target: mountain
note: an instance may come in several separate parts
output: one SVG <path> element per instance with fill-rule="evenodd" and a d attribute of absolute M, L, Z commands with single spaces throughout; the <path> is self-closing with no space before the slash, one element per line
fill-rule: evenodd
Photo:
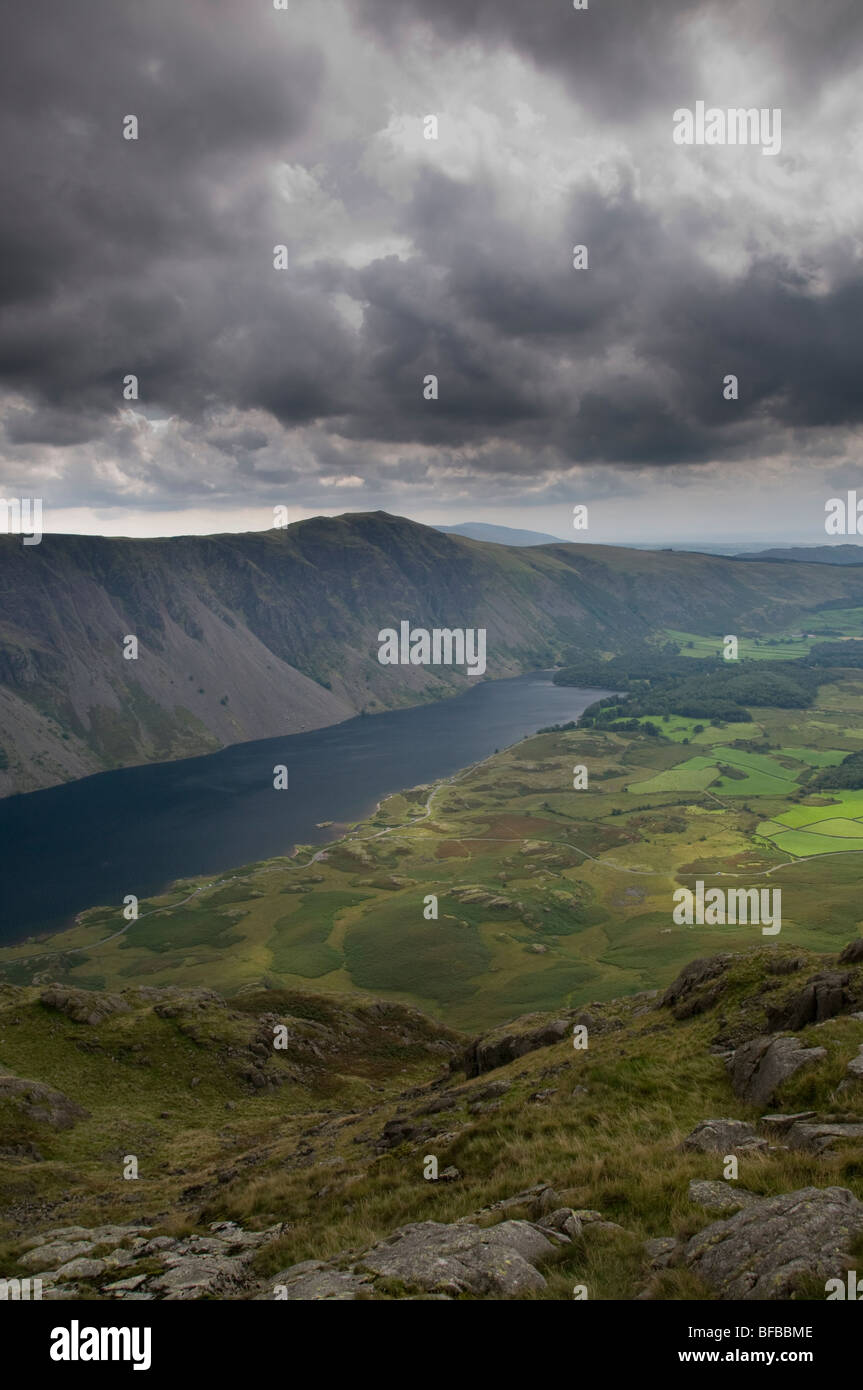
<path fill-rule="evenodd" d="M 489 676 L 501 677 L 557 663 L 574 650 L 617 649 L 663 627 L 707 633 L 781 629 L 815 608 L 863 604 L 863 572 L 852 567 L 798 565 L 568 543 L 525 548 L 485 544 L 380 512 L 305 520 L 285 529 L 260 533 L 154 539 L 46 535 L 39 546 L 24 547 L 16 536 L 0 536 L 0 794 L 32 790 L 109 768 L 204 753 L 229 744 L 320 727 L 366 712 L 434 699 L 463 690 L 470 681 L 463 668 L 379 664 L 378 631 L 406 620 L 423 627 L 486 628 Z M 125 637 L 138 638 L 138 660 L 124 659 Z"/>
<path fill-rule="evenodd" d="M 778 560 L 837 565 L 863 565 L 863 546 L 852 544 L 780 547 L 747 554 L 745 558 L 756 560 Z"/>
<path fill-rule="evenodd" d="M 480 523 L 463 523 L 455 526 L 437 525 L 435 529 L 445 534 L 457 535 L 484 542 L 521 547 L 564 543 L 560 538 L 545 533 Z"/>

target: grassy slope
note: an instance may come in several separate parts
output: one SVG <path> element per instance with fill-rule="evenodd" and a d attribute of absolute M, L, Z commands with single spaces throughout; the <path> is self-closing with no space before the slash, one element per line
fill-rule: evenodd
<path fill-rule="evenodd" d="M 39 1004 L 37 990 L 6 989 L 0 1001 L 0 1034 L 12 1069 L 59 1084 L 91 1111 L 91 1118 L 60 1134 L 18 1122 L 15 1138 L 39 1144 L 44 1162 L 0 1158 L 5 1203 L 0 1238 L 4 1272 L 12 1275 L 23 1237 L 39 1227 L 118 1220 L 154 1223 L 171 1232 L 223 1218 L 260 1228 L 288 1218 L 293 1229 L 257 1257 L 262 1277 L 303 1258 L 320 1258 L 373 1242 L 407 1220 L 454 1220 L 542 1180 L 552 1183 L 568 1205 L 598 1210 L 625 1229 L 564 1250 L 541 1298 L 570 1298 L 573 1282 L 587 1282 L 591 1298 L 631 1298 L 649 1277 L 641 1242 L 647 1237 L 695 1232 L 711 1219 L 686 1196 L 689 1179 L 721 1177 L 722 1156 L 682 1153 L 678 1144 L 699 1121 L 714 1115 L 754 1119 L 756 1111 L 733 1098 L 721 1059 L 709 1050 L 714 1040 L 749 1037 L 764 1027 L 765 1007 L 799 990 L 802 979 L 825 962 L 796 953 L 802 968 L 790 976 L 768 973 L 785 949 L 774 943 L 739 955 L 728 974 L 721 1003 L 682 1022 L 642 997 L 593 1008 L 589 1048 L 575 1052 L 567 1038 L 493 1072 L 511 1088 L 487 1110 L 468 1108 L 490 1079 L 482 1076 L 457 1093 L 421 1139 L 380 1154 L 375 1142 L 394 1113 L 413 1116 L 435 1095 L 452 1038 L 414 1016 L 379 1013 L 361 1003 L 277 994 L 243 996 L 230 1009 L 189 1000 L 170 1018 L 159 1017 L 148 1000 L 130 998 L 133 1010 L 94 1027 L 74 1023 Z M 781 1149 L 740 1158 L 740 1185 L 767 1195 L 811 1184 L 847 1186 L 863 1198 L 860 1155 L 841 1150 L 818 1158 Z M 836 1087 L 863 1038 L 863 1024 L 839 1017 L 816 1030 L 827 1057 L 786 1084 L 773 1109 L 830 1108 Z M 285 1078 L 282 1087 L 254 1091 L 240 1079 L 241 1057 L 263 1008 L 288 1022 L 292 1047 L 266 1064 Z M 653 1287 L 660 1298 L 705 1297 L 708 1291 L 688 1274 L 668 1270 Z M 429 1152 L 458 1168 L 462 1179 L 446 1186 L 423 1181 L 423 1156 Z M 863 1087 L 844 1094 L 842 1111 L 863 1120 Z M 330 1029 L 340 1043 L 319 1060 L 307 1048 Z M 139 1155 L 139 1181 L 121 1181 L 122 1156 Z M 15 1121 L 4 1115 L 6 1140 Z"/>
<path fill-rule="evenodd" d="M 761 886 L 782 889 L 782 942 L 825 951 L 838 949 L 860 932 L 858 804 L 832 796 L 804 797 L 815 756 L 846 752 L 863 732 L 863 681 L 848 679 L 821 688 L 817 707 L 809 711 L 756 710 L 745 737 L 769 742 L 769 754 L 740 749 L 728 740 L 734 728 L 708 727 L 698 737 L 700 788 L 679 771 L 692 765 L 692 745 L 635 734 L 564 731 L 540 734 L 433 788 L 418 788 L 385 801 L 374 817 L 324 849 L 228 872 L 211 887 L 204 879 L 176 885 L 171 895 L 141 905 L 141 919 L 127 928 L 116 905 L 91 910 L 73 930 L 40 945 L 0 951 L 0 971 L 15 984 L 55 978 L 100 989 L 146 984 L 212 987 L 227 993 L 252 984 L 343 992 L 359 990 L 426 1009 L 454 1027 L 474 1030 L 528 1011 L 608 998 L 665 984 L 691 956 L 758 943 L 757 927 L 679 928 L 671 921 L 672 893 L 680 885 Z M 823 713 L 839 700 L 847 733 L 823 726 Z M 589 790 L 573 791 L 573 766 L 589 767 Z M 426 919 L 425 904 L 429 894 L 438 896 L 438 920 Z M 826 832 L 805 825 L 809 817 L 829 823 Z"/>
<path fill-rule="evenodd" d="M 0 986 L 0 1055 L 10 1071 L 58 1086 L 91 1113 L 73 1129 L 55 1133 L 0 1105 L 3 1269 L 13 1275 L 22 1238 L 38 1227 L 119 1219 L 176 1227 L 227 1218 L 262 1227 L 288 1217 L 293 1231 L 258 1256 L 262 1276 L 295 1261 L 365 1245 L 408 1220 L 452 1220 L 544 1179 L 554 1184 L 567 1204 L 597 1209 L 626 1229 L 563 1252 L 542 1297 L 569 1298 L 573 1282 L 587 1282 L 592 1298 L 630 1298 L 647 1280 L 643 1238 L 699 1230 L 710 1219 L 686 1197 L 689 1178 L 722 1176 L 719 1157 L 680 1153 L 678 1143 L 699 1121 L 714 1115 L 755 1117 L 734 1097 L 713 1043 L 740 1040 L 763 1029 L 768 1006 L 789 995 L 835 951 L 860 931 L 858 854 L 790 861 L 764 832 L 788 811 L 790 793 L 748 789 L 732 777 L 702 792 L 645 793 L 643 782 L 689 759 L 680 720 L 667 739 L 569 730 L 538 735 L 443 784 L 394 796 L 320 858 L 307 854 L 236 869 L 180 907 L 197 883 L 180 884 L 117 940 L 94 944 L 123 924 L 115 907 L 93 910 L 63 941 L 5 952 L 0 962 L 12 985 Z M 564 1040 L 493 1073 L 513 1085 L 491 1111 L 468 1108 L 489 1078 L 473 1081 L 421 1140 L 382 1154 L 376 1144 L 388 1119 L 420 1108 L 425 1087 L 438 1083 L 456 1035 L 399 1007 L 419 1004 L 451 1027 L 474 1031 L 531 1010 L 586 1004 L 599 1023 L 584 1054 Z M 857 678 L 823 686 L 813 711 L 757 710 L 743 737 L 768 740 L 769 754 L 736 749 L 731 726 L 694 735 L 701 756 L 756 776 L 779 765 L 796 789 L 820 757 L 854 748 L 863 729 L 863 685 Z M 783 891 L 783 934 L 766 944 L 752 928 L 673 928 L 670 907 L 673 888 L 698 876 L 724 887 L 762 882 Z M 782 1151 L 741 1160 L 740 1184 L 765 1194 L 836 1182 L 863 1196 L 860 1156 L 843 1150 L 820 1158 Z M 666 984 L 692 956 L 739 951 L 720 1004 L 683 1022 L 633 992 Z M 772 1108 L 832 1110 L 845 1066 L 863 1040 L 863 1024 L 843 1017 L 817 1028 L 828 1058 L 787 1084 Z M 130 1010 L 94 1026 L 76 1024 L 39 1002 L 39 984 L 57 978 L 98 988 L 126 988 Z M 276 1016 L 287 1024 L 291 1047 L 266 1063 L 284 1084 L 255 1090 L 247 1077 L 250 1048 Z M 165 1017 L 139 985 L 217 988 L 229 1003 L 187 997 Z M 661 1298 L 706 1297 L 692 1276 L 666 1270 L 654 1286 Z M 421 1160 L 430 1151 L 463 1175 L 446 1187 L 423 1181 Z M 143 1174 L 136 1184 L 121 1180 L 123 1155 L 137 1153 Z M 863 1094 L 843 1092 L 842 1111 L 863 1118 Z M 778 955 L 803 962 L 792 976 L 769 973 Z M 571 790 L 575 763 L 590 768 L 590 790 Z M 425 920 L 422 900 L 439 894 L 440 919 Z M 391 1001 L 388 1013 L 369 1002 L 371 992 Z"/>

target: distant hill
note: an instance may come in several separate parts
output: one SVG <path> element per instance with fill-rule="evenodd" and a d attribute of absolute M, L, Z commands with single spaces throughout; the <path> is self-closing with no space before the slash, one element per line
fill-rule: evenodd
<path fill-rule="evenodd" d="M 439 525 L 433 528 L 445 534 L 453 534 L 480 541 L 512 546 L 526 547 L 540 545 L 565 543 L 562 539 L 548 534 L 482 523 L 463 523 L 455 526 Z"/>
<path fill-rule="evenodd" d="M 700 633 L 785 630 L 818 608 L 863 605 L 863 568 L 813 564 L 797 565 L 576 543 L 526 547 L 485 544 L 379 512 L 307 519 L 285 529 L 258 533 L 147 539 L 46 535 L 39 546 L 23 547 L 17 536 L 0 536 L 0 795 L 44 787 L 106 769 L 207 753 L 230 744 L 322 727 L 359 714 L 431 700 L 466 689 L 471 682 L 462 667 L 382 665 L 377 661 L 379 629 L 407 620 L 420 627 L 486 628 L 488 676 L 501 677 L 574 660 L 579 653 L 618 650 L 666 627 Z M 139 639 L 138 660 L 123 659 L 126 636 Z"/>
<path fill-rule="evenodd" d="M 798 562 L 837 565 L 863 565 L 863 545 L 849 544 L 831 545 L 780 547 L 747 554 L 739 557 L 751 560 L 785 560 Z"/>

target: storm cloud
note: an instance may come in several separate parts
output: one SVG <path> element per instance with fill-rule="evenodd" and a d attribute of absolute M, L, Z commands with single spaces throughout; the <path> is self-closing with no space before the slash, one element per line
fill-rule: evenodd
<path fill-rule="evenodd" d="M 863 413 L 859 88 L 863 18 L 853 1 L 590 0 L 585 12 L 561 0 L 297 0 L 281 12 L 268 0 L 42 0 L 17 12 L 0 56 L 0 112 L 6 132 L 0 168 L 0 481 L 6 493 L 41 492 L 49 506 L 173 510 L 287 502 L 303 508 L 456 506 L 489 497 L 554 501 L 579 488 L 629 495 L 650 476 L 784 467 L 790 480 L 821 465 L 835 477 L 853 458 Z M 782 149 L 775 158 L 748 147 L 679 147 L 672 142 L 672 112 L 695 104 L 782 109 Z M 288 246 L 288 270 L 273 269 L 274 246 Z M 573 246 L 588 247 L 589 268 L 573 269 Z M 739 400 L 723 398 L 726 374 L 738 376 Z M 123 399 L 126 375 L 138 377 L 139 399 Z M 123 139 L 123 119 L 137 116 L 138 140 Z M 437 376 L 438 399 L 424 400 L 423 381 Z M 426 116 L 437 117 L 437 139 L 424 138 Z"/>

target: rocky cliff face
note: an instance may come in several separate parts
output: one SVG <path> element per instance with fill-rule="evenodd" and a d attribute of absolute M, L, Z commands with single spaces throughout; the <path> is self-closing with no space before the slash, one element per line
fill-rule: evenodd
<path fill-rule="evenodd" d="M 554 661 L 566 648 L 610 646 L 664 624 L 732 630 L 734 621 L 791 622 L 808 606 L 863 602 L 863 570 L 748 563 L 717 557 L 563 544 L 522 550 L 453 537 L 383 513 L 304 521 L 286 530 L 242 535 L 143 540 L 48 535 L 37 547 L 22 547 L 17 537 L 0 537 L 0 795 L 45 786 L 112 767 L 193 755 L 246 740 L 322 727 L 354 715 L 457 692 L 469 683 L 464 668 L 379 665 L 376 633 L 405 619 L 424 627 L 485 627 L 488 635 L 488 675 L 504 676 Z M 124 659 L 124 638 L 138 637 L 138 660 Z"/>

